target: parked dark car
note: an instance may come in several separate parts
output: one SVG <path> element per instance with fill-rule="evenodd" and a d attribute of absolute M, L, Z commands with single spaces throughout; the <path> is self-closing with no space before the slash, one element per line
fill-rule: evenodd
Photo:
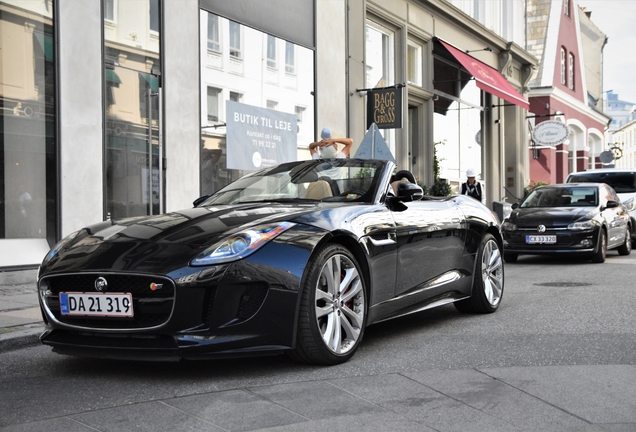
<path fill-rule="evenodd" d="M 492 212 L 472 198 L 462 196 L 441 198 L 423 197 L 419 185 L 400 180 L 393 189 L 392 180 L 413 179 L 412 173 L 393 173 L 396 165 L 385 160 L 335 159 L 292 162 L 250 173 L 186 210 L 159 215 L 101 222 L 69 235 L 51 250 L 42 263 L 38 277 L 40 303 L 47 328 L 40 340 L 60 354 L 113 358 L 171 360 L 285 353 L 300 361 L 319 364 L 335 364 L 349 360 L 359 345 L 367 325 L 452 302 L 462 312 L 492 313 L 499 308 L 504 288 L 501 228 Z"/>
<path fill-rule="evenodd" d="M 570 173 L 566 179 L 566 183 L 604 183 L 613 188 L 621 202 L 626 207 L 631 219 L 632 238 L 632 242 L 636 241 L 636 170 L 631 169 L 611 168 L 602 168 L 600 169 L 591 169 L 581 172 Z"/>
<path fill-rule="evenodd" d="M 631 236 L 631 221 L 627 210 L 611 187 L 602 183 L 569 183 L 536 187 L 520 205 L 514 203 L 511 215 L 501 224 L 504 238 L 504 258 L 506 262 L 515 262 L 520 254 L 578 254 L 597 263 L 604 263 L 608 249 L 617 249 L 620 255 L 629 255 L 632 249 Z"/>

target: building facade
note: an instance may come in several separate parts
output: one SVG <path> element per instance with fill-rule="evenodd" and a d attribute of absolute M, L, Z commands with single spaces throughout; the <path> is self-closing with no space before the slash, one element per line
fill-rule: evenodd
<path fill-rule="evenodd" d="M 485 186 L 487 202 L 518 199 L 527 183 L 527 87 L 537 60 L 519 45 L 520 35 L 484 26 L 455 4 L 441 0 L 286 0 L 229 2 L 221 0 L 85 0 L 80 7 L 74 0 L 0 0 L 2 106 L 0 156 L 0 271 L 36 267 L 51 246 L 66 235 L 96 221 L 170 212 L 191 206 L 194 199 L 217 190 L 250 169 L 240 158 L 266 165 L 268 152 L 287 159 L 309 158 L 308 146 L 326 126 L 337 136 L 351 136 L 355 152 L 368 130 L 367 100 L 379 89 L 394 88 L 401 92 L 401 103 L 392 108 L 402 116 L 400 126 L 380 130 L 399 168 L 412 170 L 422 185 L 432 185 L 435 180 L 434 165 L 439 164 L 439 176 L 457 189 L 469 167 L 476 170 Z M 279 133 L 237 135 L 236 120 L 268 117 L 287 126 Z M 518 1 L 503 16 L 518 19 Z"/>

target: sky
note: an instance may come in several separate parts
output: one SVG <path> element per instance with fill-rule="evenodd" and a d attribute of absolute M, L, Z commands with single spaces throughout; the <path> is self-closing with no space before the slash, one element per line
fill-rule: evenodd
<path fill-rule="evenodd" d="M 609 38 L 604 50 L 604 80 L 603 87 L 605 91 L 612 90 L 621 100 L 636 103 L 636 0 L 579 0 L 578 5 L 592 12 L 591 17 L 592 22 Z"/>

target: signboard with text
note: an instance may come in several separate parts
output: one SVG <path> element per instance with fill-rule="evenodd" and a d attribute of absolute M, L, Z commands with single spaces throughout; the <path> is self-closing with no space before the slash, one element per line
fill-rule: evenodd
<path fill-rule="evenodd" d="M 297 118 L 295 114 L 291 114 L 231 101 L 226 102 L 227 157 L 227 168 L 251 171 L 285 162 L 297 160 Z"/>
<path fill-rule="evenodd" d="M 537 124 L 532 131 L 532 139 L 536 145 L 543 146 L 556 146 L 562 144 L 569 138 L 570 132 L 569 127 L 565 124 L 556 120 L 549 120 Z"/>
<path fill-rule="evenodd" d="M 367 130 L 374 122 L 379 129 L 391 129 L 402 128 L 402 95 L 403 87 L 397 88 L 376 89 L 368 90 L 367 97 Z"/>

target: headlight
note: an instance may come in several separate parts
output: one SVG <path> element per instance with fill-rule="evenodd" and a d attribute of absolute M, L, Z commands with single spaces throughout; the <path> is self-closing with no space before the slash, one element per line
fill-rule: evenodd
<path fill-rule="evenodd" d="M 508 221 L 504 221 L 502 224 L 502 231 L 516 231 L 517 229 L 517 228 L 516 224 L 514 224 Z"/>
<path fill-rule="evenodd" d="M 49 252 L 45 257 L 42 262 L 41 266 L 45 266 L 49 262 L 59 253 L 59 251 L 73 241 L 83 230 L 79 230 L 72 233 L 67 236 L 56 244 Z"/>
<path fill-rule="evenodd" d="M 584 221 L 580 221 L 574 222 L 568 225 L 568 230 L 589 230 L 594 229 L 597 225 L 597 223 L 591 220 L 588 220 Z"/>
<path fill-rule="evenodd" d="M 635 197 L 633 197 L 623 202 L 623 203 L 629 212 L 636 210 L 636 206 Z"/>
<path fill-rule="evenodd" d="M 296 223 L 286 222 L 275 223 L 262 225 L 251 228 L 235 234 L 220 241 L 208 248 L 193 259 L 191 263 L 192 266 L 199 266 L 210 265 L 235 261 L 244 258 L 248 256 L 282 233 L 295 225 Z"/>

